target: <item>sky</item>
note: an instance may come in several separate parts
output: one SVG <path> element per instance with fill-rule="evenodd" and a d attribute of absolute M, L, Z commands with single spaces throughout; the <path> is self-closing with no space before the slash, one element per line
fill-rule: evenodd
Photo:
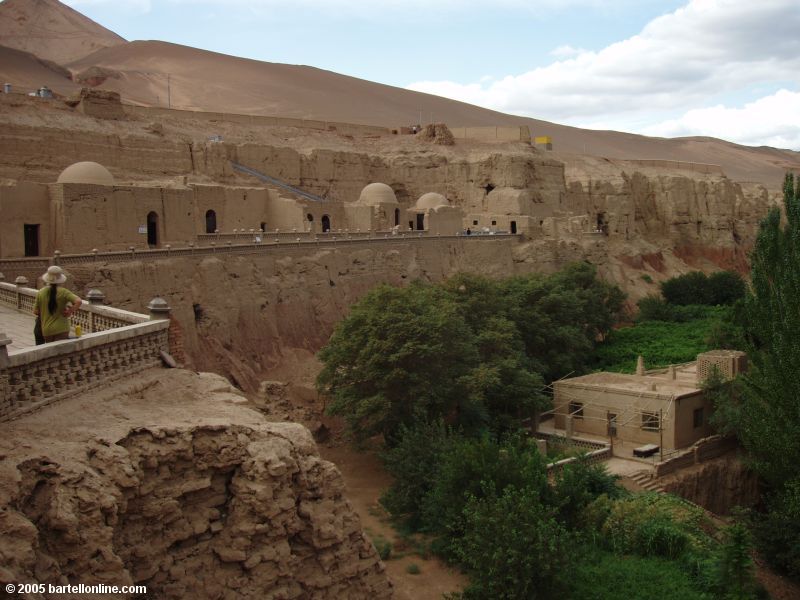
<path fill-rule="evenodd" d="M 763 145 L 800 150 L 800 0 L 288 0 L 65 0 L 67 4 L 129 40 L 156 39 L 263 61 L 309 65 L 381 83 L 440 95 L 500 111 L 586 128 L 619 130 L 654 136 L 712 136 L 748 145 Z"/>

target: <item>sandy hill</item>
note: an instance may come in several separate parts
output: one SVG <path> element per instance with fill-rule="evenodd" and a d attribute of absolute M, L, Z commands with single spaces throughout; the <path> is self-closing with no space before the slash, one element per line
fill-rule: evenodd
<path fill-rule="evenodd" d="M 78 12 L 56 0 L 4 0 L 0 5 L 0 45 L 30 52 L 41 58 L 51 60 L 61 64 L 76 60 L 101 48 L 123 43 L 124 39 Z"/>
<path fill-rule="evenodd" d="M 37 89 L 42 86 L 47 86 L 58 94 L 68 95 L 79 90 L 80 86 L 74 83 L 70 78 L 70 71 L 50 61 L 38 58 L 30 53 L 6 47 L 0 45 L 0 77 L 4 83 L 11 83 L 13 91 L 25 93 Z"/>
<path fill-rule="evenodd" d="M 4 36 L 10 14 L 25 17 L 29 31 L 33 22 L 62 24 L 37 29 L 36 51 L 38 57 L 49 57 L 42 50 L 63 48 L 81 55 L 66 64 L 77 84 L 96 86 L 120 92 L 124 102 L 186 109 L 329 120 L 397 127 L 418 122 L 421 109 L 425 121 L 431 117 L 455 126 L 528 125 L 533 135 L 552 135 L 555 148 L 560 154 L 584 154 L 612 158 L 663 159 L 718 164 L 734 179 L 777 184 L 787 168 L 800 168 L 800 152 L 743 146 L 711 138 L 663 139 L 610 131 L 592 131 L 501 113 L 465 103 L 355 78 L 311 67 L 255 61 L 159 41 L 126 41 L 54 0 L 5 0 L 0 7 Z M 18 68 L 14 73 L 4 60 L 0 60 L 0 78 L 6 81 L 38 87 L 39 71 L 29 73 L 23 82 Z M 75 85 L 66 78 L 52 82 L 53 89 L 67 94 Z M 82 42 L 101 48 L 84 56 Z"/>

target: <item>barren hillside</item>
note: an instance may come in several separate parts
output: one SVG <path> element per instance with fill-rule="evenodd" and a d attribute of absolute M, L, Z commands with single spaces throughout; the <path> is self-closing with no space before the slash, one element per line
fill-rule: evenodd
<path fill-rule="evenodd" d="M 0 78 L 26 91 L 46 84 L 59 93 L 72 93 L 77 84 L 118 91 L 127 103 L 185 109 L 340 121 L 394 127 L 416 123 L 421 111 L 453 126 L 528 125 L 533 135 L 551 135 L 557 152 L 613 158 L 660 159 L 719 164 L 732 179 L 777 184 L 787 168 L 800 168 L 800 153 L 786 150 L 747 147 L 712 138 L 653 138 L 620 132 L 587 130 L 501 113 L 456 101 L 368 81 L 311 67 L 255 61 L 160 41 L 126 41 L 55 0 L 5 0 L 0 6 L 0 44 L 34 52 L 40 58 L 57 60 L 70 68 L 73 82 L 33 63 L 20 67 L 22 58 L 0 48 Z"/>
<path fill-rule="evenodd" d="M 62 64 L 75 60 L 102 48 L 126 42 L 123 38 L 114 33 L 57 0 L 4 0 L 0 5 L 0 45 L 34 53 L 39 57 Z"/>

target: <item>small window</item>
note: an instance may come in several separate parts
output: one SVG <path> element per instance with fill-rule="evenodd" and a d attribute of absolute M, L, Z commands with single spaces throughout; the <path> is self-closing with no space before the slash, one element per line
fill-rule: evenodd
<path fill-rule="evenodd" d="M 569 412 L 572 417 L 579 419 L 583 419 L 583 403 L 573 402 L 569 402 Z"/>
<path fill-rule="evenodd" d="M 497 224 L 497 221 L 495 220 L 494 220 L 490 223 L 494 226 L 498 225 Z"/>
<path fill-rule="evenodd" d="M 650 412 L 642 412 L 642 429 L 650 431 L 657 431 L 660 429 L 659 424 L 659 417 L 658 413 Z"/>
<path fill-rule="evenodd" d="M 478 220 L 473 220 L 472 224 L 475 226 L 479 225 L 478 224 Z"/>
<path fill-rule="evenodd" d="M 314 220 L 314 216 L 310 213 L 308 213 L 306 218 L 308 222 L 313 222 Z"/>
<path fill-rule="evenodd" d="M 694 428 L 701 428 L 704 424 L 704 411 L 703 407 L 699 407 L 693 411 L 693 424 Z"/>

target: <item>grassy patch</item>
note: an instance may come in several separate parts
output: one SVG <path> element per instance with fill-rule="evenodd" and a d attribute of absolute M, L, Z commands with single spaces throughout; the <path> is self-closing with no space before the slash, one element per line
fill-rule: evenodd
<path fill-rule="evenodd" d="M 705 318 L 692 319 L 685 322 L 643 321 L 632 327 L 613 331 L 604 342 L 597 346 L 595 355 L 596 361 L 594 367 L 598 370 L 628 373 L 635 372 L 637 356 L 643 355 L 647 369 L 663 367 L 694 360 L 697 354 L 711 349 L 707 342 L 713 327 L 722 320 L 721 313 L 711 309 Z"/>
<path fill-rule="evenodd" d="M 695 588 L 678 562 L 656 557 L 644 557 L 625 555 L 619 555 L 596 549 L 587 549 L 585 555 L 581 557 L 571 574 L 571 597 L 583 600 L 651 600 L 656 597 L 673 600 L 711 600 L 711 597 Z"/>

